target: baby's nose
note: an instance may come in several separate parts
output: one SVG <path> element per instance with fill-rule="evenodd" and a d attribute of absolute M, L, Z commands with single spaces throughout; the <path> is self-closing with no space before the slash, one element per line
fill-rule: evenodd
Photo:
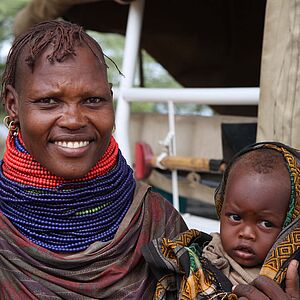
<path fill-rule="evenodd" d="M 239 235 L 241 238 L 255 240 L 255 229 L 253 228 L 254 227 L 248 224 L 245 224 L 241 229 Z"/>

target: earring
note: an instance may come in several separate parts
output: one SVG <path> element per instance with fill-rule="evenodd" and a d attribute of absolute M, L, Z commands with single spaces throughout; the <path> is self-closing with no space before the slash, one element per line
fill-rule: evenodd
<path fill-rule="evenodd" d="M 114 125 L 112 129 L 112 134 L 114 134 L 116 130 L 116 126 Z"/>
<path fill-rule="evenodd" d="M 9 128 L 9 116 L 5 116 L 3 120 L 3 122 L 6 128 Z"/>
<path fill-rule="evenodd" d="M 6 128 L 8 128 L 10 134 L 15 136 L 16 134 L 17 136 L 18 131 L 18 127 L 15 122 L 14 120 L 10 121 L 10 117 L 9 116 L 5 116 L 3 120 L 4 126 L 5 124 Z"/>

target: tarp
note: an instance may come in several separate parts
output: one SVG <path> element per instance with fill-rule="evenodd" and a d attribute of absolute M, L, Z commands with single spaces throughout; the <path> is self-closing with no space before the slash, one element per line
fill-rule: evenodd
<path fill-rule="evenodd" d="M 169 0 L 146 0 L 141 41 L 141 46 L 171 74 L 179 83 L 186 87 L 259 87 L 261 53 L 266 0 L 260 0 Z M 59 17 L 81 24 L 84 28 L 98 31 L 125 34 L 128 11 L 128 5 L 120 5 L 119 2 L 126 3 L 131 1 L 116 1 L 55 0 L 31 0 L 27 7 L 16 16 L 14 33 L 19 34 L 38 21 L 52 19 Z M 234 106 L 218 107 L 214 107 L 220 113 L 248 115 L 257 116 L 257 106 Z"/>
<path fill-rule="evenodd" d="M 64 15 L 68 10 L 74 6 L 81 4 L 90 4 L 99 0 L 33 0 L 21 11 L 20 11 L 15 20 L 13 31 L 14 35 L 17 36 L 30 27 L 38 22 L 48 20 L 55 19 Z M 116 2 L 120 4 L 128 4 L 134 0 L 110 0 Z M 105 0 L 100 0 L 101 2 Z"/>

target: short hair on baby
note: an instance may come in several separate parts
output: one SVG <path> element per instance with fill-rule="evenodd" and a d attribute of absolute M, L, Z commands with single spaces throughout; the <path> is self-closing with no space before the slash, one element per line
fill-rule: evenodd
<path fill-rule="evenodd" d="M 225 171 L 223 177 L 223 183 L 216 189 L 215 196 L 215 202 L 222 203 L 224 199 L 228 178 L 232 170 L 238 166 L 242 166 L 248 170 L 249 172 L 263 174 L 270 174 L 275 171 L 282 170 L 289 176 L 289 168 L 287 163 L 282 154 L 274 149 L 262 147 L 263 148 L 255 148 L 238 155 L 230 162 Z M 218 215 L 220 215 L 220 205 L 216 205 Z"/>
<path fill-rule="evenodd" d="M 249 172 L 253 172 L 261 174 L 266 174 L 270 173 L 276 169 L 277 170 L 284 167 L 288 172 L 287 164 L 282 154 L 277 151 L 273 149 L 267 148 L 260 148 L 248 152 L 236 158 L 229 168 L 227 177 L 230 172 L 234 168 L 241 163 L 247 168 L 248 168 Z"/>

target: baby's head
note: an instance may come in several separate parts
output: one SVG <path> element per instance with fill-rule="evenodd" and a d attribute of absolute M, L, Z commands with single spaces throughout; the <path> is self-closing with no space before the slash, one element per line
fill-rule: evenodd
<path fill-rule="evenodd" d="M 234 159 L 228 167 L 224 175 L 223 181 L 215 197 L 217 210 L 220 218 L 220 234 L 223 247 L 227 254 L 235 260 L 239 264 L 246 267 L 254 267 L 262 264 L 266 256 L 282 229 L 284 227 L 293 220 L 295 212 L 295 200 L 295 195 L 294 180 L 291 169 L 289 157 L 293 157 L 291 153 L 282 148 L 268 144 L 269 146 L 254 148 L 239 155 Z"/>

